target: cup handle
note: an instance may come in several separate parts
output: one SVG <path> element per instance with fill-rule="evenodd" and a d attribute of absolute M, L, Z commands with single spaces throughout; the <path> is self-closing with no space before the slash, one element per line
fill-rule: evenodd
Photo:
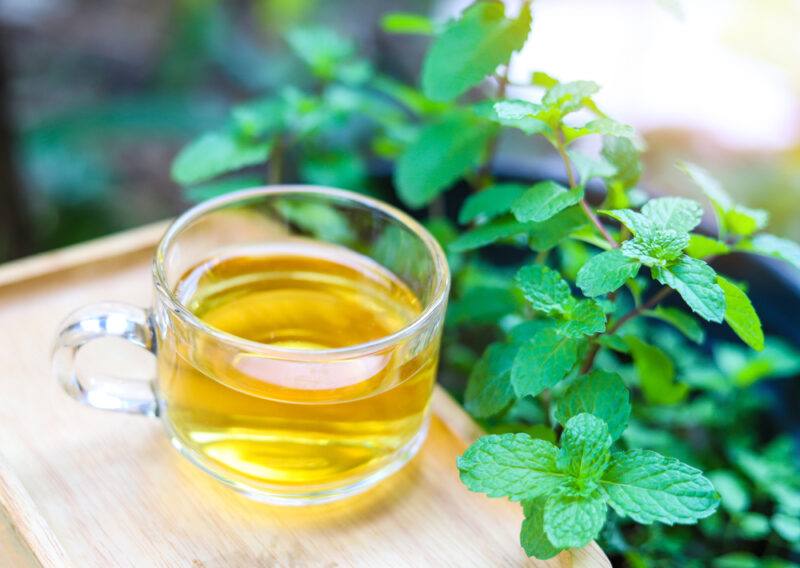
<path fill-rule="evenodd" d="M 111 337 L 124 339 L 155 354 L 156 350 L 155 336 L 148 311 L 135 306 L 122 303 L 110 302 L 91 305 L 75 311 L 61 324 L 52 353 L 53 372 L 66 392 L 81 403 L 99 409 L 151 416 L 158 415 L 158 406 L 152 381 L 79 372 L 76 363 L 77 352 L 85 345 L 94 340 Z"/>

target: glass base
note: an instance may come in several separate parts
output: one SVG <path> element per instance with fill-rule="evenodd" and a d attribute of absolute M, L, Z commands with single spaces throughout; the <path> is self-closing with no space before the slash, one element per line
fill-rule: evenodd
<path fill-rule="evenodd" d="M 279 488 L 259 485 L 231 479 L 212 469 L 199 454 L 182 443 L 172 431 L 168 422 L 164 421 L 172 444 L 184 457 L 207 474 L 241 494 L 256 501 L 268 504 L 286 506 L 302 506 L 329 503 L 362 493 L 398 471 L 416 455 L 426 438 L 429 426 L 429 417 L 427 417 L 417 434 L 404 446 L 394 454 L 393 459 L 379 469 L 365 476 L 336 485 L 312 488 Z"/>

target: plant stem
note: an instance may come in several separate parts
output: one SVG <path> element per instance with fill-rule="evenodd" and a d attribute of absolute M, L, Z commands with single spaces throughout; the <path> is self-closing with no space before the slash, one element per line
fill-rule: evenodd
<path fill-rule="evenodd" d="M 592 224 L 595 226 L 612 248 L 617 248 L 619 245 L 615 239 L 609 233 L 597 216 L 592 210 L 585 198 L 582 198 L 579 203 L 584 213 Z M 563 136 L 563 132 L 558 132 L 559 137 L 558 142 L 555 147 L 561 158 L 565 168 L 570 188 L 573 189 L 577 187 L 577 185 L 571 163 L 566 152 Z"/>
<path fill-rule="evenodd" d="M 271 157 L 269 161 L 268 174 L 267 180 L 270 185 L 281 184 L 282 177 L 284 154 L 284 141 L 282 136 L 278 136 L 275 141 Z"/>

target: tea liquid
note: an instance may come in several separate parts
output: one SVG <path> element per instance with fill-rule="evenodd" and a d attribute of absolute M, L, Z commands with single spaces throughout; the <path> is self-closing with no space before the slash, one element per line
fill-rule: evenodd
<path fill-rule="evenodd" d="M 203 463 L 225 476 L 274 487 L 295 485 L 329 487 L 382 468 L 416 436 L 424 422 L 433 385 L 439 342 L 428 340 L 424 346 L 402 341 L 380 351 L 345 356 L 317 351 L 355 346 L 391 335 L 412 322 L 421 312 L 421 302 L 400 279 L 370 259 L 343 248 L 311 241 L 235 251 L 203 262 L 185 273 L 175 288 L 183 303 L 209 328 L 252 342 L 251 348 L 225 348 L 225 342 L 187 327 L 159 344 L 159 385 L 166 421 L 180 444 L 198 454 Z M 282 349 L 277 352 L 258 350 L 263 345 Z"/>

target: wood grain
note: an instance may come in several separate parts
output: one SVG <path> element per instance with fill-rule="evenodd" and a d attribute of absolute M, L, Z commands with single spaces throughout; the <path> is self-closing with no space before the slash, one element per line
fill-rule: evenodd
<path fill-rule="evenodd" d="M 151 249 L 165 228 L 161 223 L 111 238 L 0 267 L 0 503 L 14 527 L 0 523 L 0 556 L 15 554 L 13 566 L 79 567 L 150 566 L 205 568 L 396 566 L 519 566 L 580 567 L 611 566 L 596 544 L 546 562 L 527 559 L 518 544 L 520 506 L 468 492 L 457 480 L 455 459 L 480 430 L 442 390 L 436 394 L 430 435 L 419 455 L 405 469 L 366 494 L 339 503 L 305 508 L 280 508 L 255 503 L 228 490 L 189 464 L 172 449 L 157 420 L 95 411 L 69 400 L 50 376 L 49 349 L 59 322 L 70 310 L 99 300 L 124 301 L 149 306 Z M 142 367 L 142 354 L 114 347 L 113 363 L 121 368 Z M 25 543 L 12 550 L 8 533 Z"/>

